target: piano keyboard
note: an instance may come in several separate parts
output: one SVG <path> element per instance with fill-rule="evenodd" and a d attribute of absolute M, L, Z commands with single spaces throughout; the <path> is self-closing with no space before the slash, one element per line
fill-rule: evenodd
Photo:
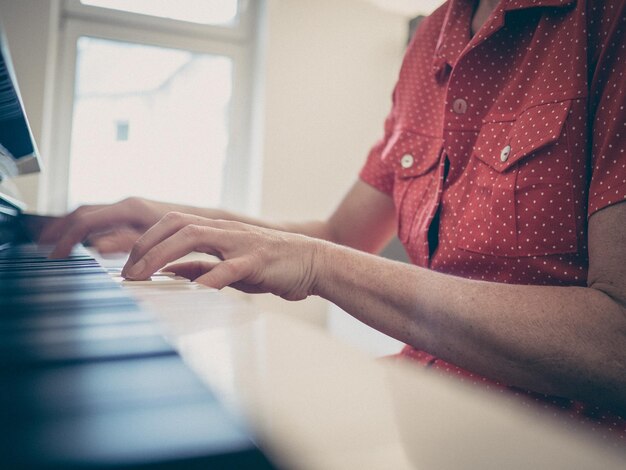
<path fill-rule="evenodd" d="M 10 468 L 89 467 L 164 467 L 271 468 L 270 464 L 202 382 L 188 369 L 176 352 L 164 339 L 151 316 L 140 309 L 135 302 L 84 249 L 75 250 L 67 260 L 47 260 L 47 250 L 26 243 L 0 251 L 0 433 L 0 466 Z"/>

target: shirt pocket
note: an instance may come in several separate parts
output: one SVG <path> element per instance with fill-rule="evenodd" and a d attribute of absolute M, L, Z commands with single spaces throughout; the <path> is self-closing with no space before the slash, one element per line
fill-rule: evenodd
<path fill-rule="evenodd" d="M 436 202 L 437 187 L 436 168 L 441 156 L 443 139 L 423 135 L 408 131 L 395 131 L 383 152 L 382 159 L 392 166 L 394 173 L 394 181 L 393 196 L 398 226 L 398 237 L 405 245 L 411 241 L 411 235 L 419 231 L 419 227 L 427 222 L 432 207 Z"/>
<path fill-rule="evenodd" d="M 566 123 L 572 101 L 562 101 L 533 106 L 516 117 L 504 116 L 489 116 L 484 122 L 476 142 L 468 168 L 465 210 L 460 219 L 458 246 L 463 249 L 484 254 L 513 257 L 557 254 L 578 252 L 578 248 L 573 191 L 573 178 Z"/>

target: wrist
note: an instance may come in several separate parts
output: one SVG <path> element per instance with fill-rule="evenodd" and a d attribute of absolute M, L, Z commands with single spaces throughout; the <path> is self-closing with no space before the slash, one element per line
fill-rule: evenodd
<path fill-rule="evenodd" d="M 311 264 L 312 281 L 309 291 L 311 296 L 312 295 L 324 297 L 324 293 L 330 280 L 331 274 L 331 269 L 333 265 L 333 259 L 336 255 L 334 253 L 336 247 L 333 243 L 316 239 L 313 243 L 313 248 Z"/>

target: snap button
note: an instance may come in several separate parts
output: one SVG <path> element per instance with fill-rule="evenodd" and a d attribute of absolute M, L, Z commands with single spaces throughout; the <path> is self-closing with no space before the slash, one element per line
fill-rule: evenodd
<path fill-rule="evenodd" d="M 453 111 L 457 114 L 464 114 L 467 110 L 467 102 L 463 99 L 458 98 L 460 99 L 456 99 L 453 103 Z"/>
<path fill-rule="evenodd" d="M 507 161 L 510 154 L 511 149 L 512 148 L 508 145 L 501 150 L 500 159 L 502 162 L 506 162 Z"/>
<path fill-rule="evenodd" d="M 401 158 L 400 162 L 401 166 L 406 169 L 410 168 L 413 165 L 414 161 L 414 157 L 410 154 L 406 154 Z"/>

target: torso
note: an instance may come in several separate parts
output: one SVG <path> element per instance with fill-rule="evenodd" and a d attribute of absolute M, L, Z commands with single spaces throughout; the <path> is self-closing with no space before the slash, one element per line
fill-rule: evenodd
<path fill-rule="evenodd" d="M 584 286 L 588 280 L 587 219 L 599 209 L 626 200 L 626 106 L 626 0 L 502 0 L 486 21 L 473 0 L 452 0 L 423 22 L 408 50 L 394 94 L 394 106 L 385 126 L 385 137 L 373 148 L 361 173 L 362 180 L 394 198 L 398 223 L 398 234 L 414 264 L 469 279 L 518 284 Z M 484 380 L 430 355 L 408 348 L 405 354 L 426 365 L 477 381 Z M 595 412 L 569 401 L 557 400 L 559 407 Z M 616 421 L 612 425 L 626 431 L 626 420 Z"/>

